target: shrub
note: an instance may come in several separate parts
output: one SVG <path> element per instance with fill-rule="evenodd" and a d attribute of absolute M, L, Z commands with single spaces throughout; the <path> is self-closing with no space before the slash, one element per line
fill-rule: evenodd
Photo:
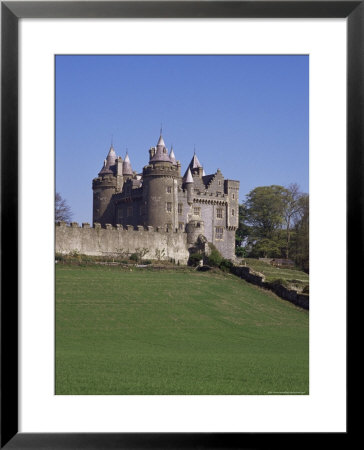
<path fill-rule="evenodd" d="M 132 261 L 136 261 L 136 263 L 139 259 L 139 255 L 136 253 L 134 253 L 130 255 L 130 260 Z"/>
<path fill-rule="evenodd" d="M 63 261 L 67 258 L 64 257 L 66 256 L 61 253 L 56 253 L 55 255 L 55 259 L 59 261 Z"/>
<path fill-rule="evenodd" d="M 302 293 L 307 294 L 309 294 L 309 285 L 305 285 L 302 291 Z"/>
<path fill-rule="evenodd" d="M 238 257 L 245 258 L 247 255 L 247 251 L 246 247 L 236 247 L 235 252 L 236 256 Z"/>
<path fill-rule="evenodd" d="M 221 270 L 226 271 L 224 272 L 229 272 L 233 266 L 233 263 L 231 261 L 224 258 L 223 258 L 219 266 Z"/>
<path fill-rule="evenodd" d="M 212 268 L 206 265 L 202 266 L 197 268 L 198 271 L 204 271 L 202 272 L 212 270 Z"/>
<path fill-rule="evenodd" d="M 277 286 L 279 285 L 283 286 L 287 288 L 289 287 L 289 284 L 287 280 L 285 279 L 276 279 L 271 282 L 271 283 L 273 286 Z"/>
<path fill-rule="evenodd" d="M 203 259 L 201 254 L 197 253 L 193 253 L 189 255 L 188 265 L 193 266 L 198 266 L 201 259 Z"/>
<path fill-rule="evenodd" d="M 211 253 L 210 254 L 206 259 L 206 263 L 211 266 L 218 267 L 219 267 L 223 259 L 223 258 L 220 253 L 213 244 L 210 244 Z"/>

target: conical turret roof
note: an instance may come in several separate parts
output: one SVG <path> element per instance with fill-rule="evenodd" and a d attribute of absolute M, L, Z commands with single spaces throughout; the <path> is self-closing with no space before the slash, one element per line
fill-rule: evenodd
<path fill-rule="evenodd" d="M 161 133 L 158 141 L 157 145 L 158 146 L 156 147 L 161 146 L 162 148 L 165 147 L 165 143 L 163 138 Z"/>
<path fill-rule="evenodd" d="M 156 151 L 154 155 L 150 160 L 150 162 L 168 162 L 172 163 L 172 161 L 169 156 L 167 148 L 165 146 L 164 140 L 162 136 L 162 134 L 161 133 L 157 144 Z"/>
<path fill-rule="evenodd" d="M 189 169 L 191 171 L 194 169 L 198 168 L 202 168 L 202 166 L 199 161 L 195 152 L 194 153 L 194 154 L 189 165 L 188 166 L 184 175 L 184 179 L 187 175 Z"/>
<path fill-rule="evenodd" d="M 202 167 L 202 166 L 199 161 L 195 152 L 194 153 L 194 154 L 189 166 L 191 169 L 196 168 Z"/>
<path fill-rule="evenodd" d="M 113 147 L 113 145 L 111 145 L 110 149 L 106 158 L 104 161 L 104 164 L 99 174 L 106 174 L 110 173 L 111 174 L 115 172 L 112 170 L 112 166 L 116 165 L 115 164 L 116 158 L 117 157 L 115 151 Z"/>
<path fill-rule="evenodd" d="M 193 179 L 190 168 L 188 168 L 186 174 L 184 178 L 184 182 L 187 183 L 193 183 Z"/>
<path fill-rule="evenodd" d="M 126 154 L 125 158 L 123 162 L 123 174 L 126 175 L 132 175 L 133 173 L 131 164 L 130 159 L 127 151 Z"/>
<path fill-rule="evenodd" d="M 171 146 L 171 150 L 169 156 L 169 157 L 173 164 L 176 164 L 176 160 L 174 152 L 172 147 Z"/>

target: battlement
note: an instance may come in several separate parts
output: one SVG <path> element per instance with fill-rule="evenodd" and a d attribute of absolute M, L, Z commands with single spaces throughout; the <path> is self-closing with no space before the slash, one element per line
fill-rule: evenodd
<path fill-rule="evenodd" d="M 226 188 L 231 189 L 229 188 L 235 189 L 239 189 L 240 187 L 240 181 L 234 180 L 224 180 L 225 186 Z"/>
<path fill-rule="evenodd" d="M 89 223 L 82 223 L 81 225 L 76 222 L 72 222 L 69 224 L 62 222 L 56 222 L 56 227 L 60 228 L 77 229 L 81 229 L 106 230 L 122 232 L 134 232 L 138 233 L 142 232 L 153 233 L 177 234 L 182 234 L 187 232 L 178 229 L 172 230 L 165 227 L 158 227 L 138 225 L 137 226 L 129 225 L 124 226 L 120 224 L 116 224 L 115 226 L 111 224 L 106 224 L 94 223 L 92 228 Z"/>
<path fill-rule="evenodd" d="M 117 180 L 115 176 L 111 175 L 106 175 L 108 176 L 94 178 L 92 182 L 92 185 L 93 189 L 99 187 L 115 187 L 116 185 Z"/>
<path fill-rule="evenodd" d="M 96 222 L 92 228 L 89 223 L 83 223 L 81 227 L 76 221 L 68 225 L 64 222 L 58 222 L 55 227 L 56 243 L 56 253 L 68 254 L 75 252 L 82 254 L 98 256 L 128 254 L 128 255 L 139 252 L 143 248 L 144 259 L 158 259 L 173 260 L 177 263 L 182 264 L 187 264 L 189 254 L 187 240 L 187 233 L 183 231 L 175 231 L 167 230 L 161 227 L 154 228 L 150 226 L 146 227 L 140 226 L 134 227 L 130 225 L 124 227 L 120 225 L 114 226 L 107 224 L 104 226 Z"/>
<path fill-rule="evenodd" d="M 146 176 L 166 176 L 179 177 L 180 175 L 180 167 L 176 165 L 173 165 L 169 163 L 159 162 L 161 163 L 150 164 L 144 167 L 143 170 L 143 177 Z"/>
<path fill-rule="evenodd" d="M 195 153 L 183 177 L 181 175 L 181 165 L 171 148 L 169 154 L 161 134 L 157 145 L 149 148 L 149 160 L 140 172 L 133 172 L 128 154 L 123 160 L 117 158 L 113 149 L 111 149 L 97 178 L 93 179 L 93 224 L 58 224 L 55 231 L 60 235 L 66 235 L 78 245 L 85 245 L 86 250 L 109 246 L 117 241 L 119 246 L 150 247 L 161 252 L 168 244 L 168 253 L 175 253 L 174 245 L 180 246 L 180 251 L 185 252 L 192 248 L 197 238 L 201 235 L 216 246 L 225 258 L 234 258 L 235 250 L 235 233 L 238 223 L 239 181 L 225 179 L 220 169 L 213 173 L 206 175 L 203 168 Z M 192 226 L 191 219 L 200 219 L 204 226 Z M 95 243 L 89 243 L 91 235 Z"/>

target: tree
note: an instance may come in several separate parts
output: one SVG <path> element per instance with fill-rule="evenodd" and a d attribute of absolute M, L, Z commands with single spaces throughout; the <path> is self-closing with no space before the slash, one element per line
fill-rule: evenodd
<path fill-rule="evenodd" d="M 295 263 L 305 271 L 309 273 L 309 198 L 308 194 L 303 194 L 299 201 L 301 206 L 299 219 L 297 221 L 295 227 L 295 231 L 296 235 L 295 240 Z"/>
<path fill-rule="evenodd" d="M 283 186 L 274 185 L 268 186 L 258 187 L 254 189 L 247 195 L 247 199 L 245 203 L 247 221 L 252 227 L 257 237 L 266 238 L 270 239 L 274 237 L 275 231 L 281 227 L 284 220 L 284 208 L 285 206 L 284 197 L 287 191 Z"/>
<path fill-rule="evenodd" d="M 55 197 L 55 221 L 57 222 L 59 221 L 70 222 L 71 219 L 73 214 L 72 213 L 70 206 L 67 204 L 66 200 L 62 198 L 60 194 L 56 192 Z"/>
<path fill-rule="evenodd" d="M 287 188 L 283 194 L 284 198 L 284 219 L 286 226 L 286 244 L 285 255 L 287 260 L 289 257 L 290 244 L 291 232 L 291 227 L 294 226 L 295 219 L 299 218 L 302 211 L 303 205 L 301 199 L 304 194 L 301 193 L 299 187 L 295 182 Z"/>
<path fill-rule="evenodd" d="M 286 187 L 275 185 L 258 187 L 249 192 L 244 203 L 239 208 L 239 226 L 236 235 L 236 254 L 242 253 L 240 249 L 242 244 L 251 257 L 275 257 L 296 258 L 297 252 L 302 253 L 301 245 L 305 245 L 303 239 L 303 217 L 309 195 L 301 193 L 298 185 L 294 183 Z M 301 235 L 297 237 L 298 229 L 302 230 Z M 296 225 L 300 222 L 301 229 Z"/>
<path fill-rule="evenodd" d="M 244 203 L 239 206 L 239 225 L 236 231 L 235 238 L 235 252 L 236 256 L 241 257 L 246 257 L 246 245 L 245 247 L 247 237 L 249 236 L 250 228 L 246 223 L 246 209 Z"/>

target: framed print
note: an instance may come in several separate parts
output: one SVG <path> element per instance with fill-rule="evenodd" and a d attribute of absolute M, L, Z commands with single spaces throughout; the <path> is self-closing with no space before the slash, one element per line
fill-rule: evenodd
<path fill-rule="evenodd" d="M 362 241 L 363 161 L 362 107 L 363 2 L 331 1 L 181 2 L 20 2 L 1 3 L 2 62 L 1 165 L 2 260 L 1 337 L 1 445 L 5 448 L 235 448 L 260 446 L 267 439 L 309 438 L 311 433 L 340 433 L 340 437 L 347 437 L 346 410 L 346 303 L 356 289 L 360 270 L 349 257 Z M 310 192 L 315 193 L 310 201 L 310 294 L 310 388 L 283 390 L 262 395 L 257 391 L 200 391 L 190 383 L 185 396 L 183 390 L 141 390 L 136 379 L 132 391 L 107 389 L 99 385 L 88 390 L 80 390 L 76 382 L 68 392 L 70 374 L 53 367 L 57 345 L 76 351 L 78 335 L 56 331 L 55 308 L 50 299 L 55 286 L 53 217 L 55 158 L 52 145 L 60 145 L 61 124 L 67 122 L 71 131 L 62 144 L 73 149 L 62 163 L 86 167 L 91 157 L 92 127 L 100 127 L 104 103 L 92 103 L 89 98 L 96 95 L 96 83 L 129 83 L 134 90 L 128 101 L 144 101 L 153 116 L 163 113 L 147 102 L 148 89 L 143 89 L 144 80 L 154 76 L 153 66 L 166 65 L 166 74 L 186 76 L 180 92 L 203 92 L 203 84 L 193 87 L 186 81 L 194 66 L 207 85 L 215 86 L 213 76 L 221 72 L 219 88 L 227 100 L 229 73 L 240 70 L 236 61 L 244 55 L 281 55 L 281 61 L 298 56 L 306 61 L 306 86 L 309 72 L 310 112 Z M 228 230 L 218 224 L 225 213 L 215 201 L 212 226 L 201 220 L 209 201 L 196 205 L 188 196 L 188 184 L 199 177 L 208 184 L 216 181 L 216 197 L 220 196 L 218 177 L 204 173 L 197 147 L 185 176 L 178 200 L 168 201 L 175 193 L 173 184 L 160 185 L 148 204 L 124 202 L 133 191 L 153 193 L 152 173 L 164 160 L 163 172 L 175 166 L 169 141 L 164 145 L 166 117 L 153 118 L 161 128 L 157 146 L 149 148 L 149 164 L 135 174 L 131 150 L 122 151 L 123 158 L 116 158 L 113 148 L 121 133 L 108 137 L 112 144 L 98 175 L 87 169 L 93 178 L 94 203 L 92 232 L 132 233 L 132 216 L 150 214 L 144 224 L 145 242 L 159 225 L 154 219 L 156 207 L 148 208 L 157 197 L 163 197 L 163 219 L 167 228 L 156 232 L 169 232 L 168 226 L 184 230 L 183 211 L 191 206 L 196 242 L 203 244 L 201 229 L 210 227 L 214 242 L 228 260 L 231 256 L 224 240 Z M 120 257 L 148 264 L 129 238 L 129 250 L 117 249 Z M 224 172 L 230 205 L 225 214 L 236 216 L 234 184 Z M 96 368 L 90 351 L 84 359 L 77 357 L 76 365 L 83 375 Z M 101 213 L 107 187 L 114 174 L 119 191 Z M 135 111 L 127 102 L 116 109 L 125 122 Z M 94 117 L 89 119 L 87 108 L 77 113 L 75 98 L 82 97 Z M 79 320 L 65 315 L 62 326 L 71 321 L 82 328 L 84 311 L 78 310 Z M 215 95 L 216 103 L 234 121 L 232 109 Z M 87 224 L 80 228 L 74 223 L 67 229 L 74 233 L 91 233 Z M 168 75 L 158 86 L 161 98 L 169 90 Z M 263 85 L 251 103 L 262 101 L 267 94 Z M 184 252 L 176 236 L 173 259 Z M 70 109 L 64 115 L 61 99 L 69 100 Z M 115 350 L 122 355 L 123 341 L 114 341 Z M 281 85 L 294 85 L 295 79 L 287 75 Z M 297 324 L 296 335 L 288 339 L 292 347 L 301 330 Z M 179 95 L 175 110 L 183 109 L 183 99 Z M 245 65 L 245 79 L 256 77 Z M 72 119 L 72 113 L 83 118 L 87 125 Z M 200 124 L 209 115 L 200 108 Z M 332 284 L 332 273 L 339 270 L 341 275 Z M 98 310 L 92 320 L 101 321 L 102 311 Z M 107 76 L 102 80 L 99 68 L 104 66 Z M 280 366 L 284 366 L 286 355 L 282 349 Z M 130 72 L 129 79 L 121 77 L 123 69 Z M 67 280 L 62 289 L 69 292 L 71 286 Z M 76 145 L 88 147 L 78 154 Z M 298 106 L 291 102 L 292 117 Z M 285 155 L 296 160 L 298 152 Z M 73 246 L 74 257 L 79 258 L 79 251 Z M 115 231 L 109 223 L 122 225 Z M 140 360 L 133 374 L 140 373 Z M 130 331 L 138 322 L 128 322 Z M 109 382 L 106 371 L 103 378 L 106 386 Z M 287 125 L 287 136 L 295 131 Z M 274 83 L 273 70 L 267 79 Z M 255 139 L 261 138 L 258 126 Z M 199 128 L 196 118 L 194 132 Z"/>

